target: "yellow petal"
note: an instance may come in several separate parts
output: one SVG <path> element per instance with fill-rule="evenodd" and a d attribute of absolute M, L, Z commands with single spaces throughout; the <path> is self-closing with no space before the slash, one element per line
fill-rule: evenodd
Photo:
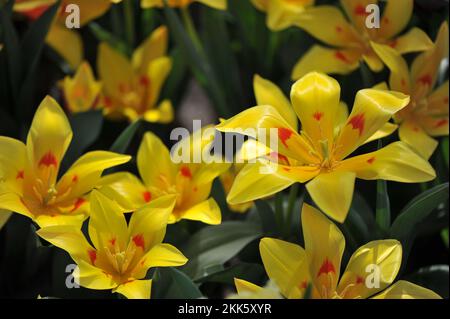
<path fill-rule="evenodd" d="M 4 193 L 0 194 L 0 209 L 3 210 L 14 212 L 32 218 L 34 217 L 32 213 L 29 210 L 24 204 L 19 195 L 16 194 L 11 192 L 6 192 L 8 193 Z"/>
<path fill-rule="evenodd" d="M 269 29 L 273 31 L 279 31 L 287 28 L 293 25 L 300 14 L 305 11 L 305 7 L 310 1 L 304 1 L 296 3 L 291 3 L 281 0 L 272 0 L 267 2 L 267 8 L 266 23 Z"/>
<path fill-rule="evenodd" d="M 253 294 L 261 292 L 264 288 L 254 284 L 242 279 L 234 278 L 234 283 L 238 294 L 240 295 Z"/>
<path fill-rule="evenodd" d="M 129 299 L 150 299 L 151 293 L 152 280 L 134 280 L 120 285 L 113 291 L 119 293 Z"/>
<path fill-rule="evenodd" d="M 268 0 L 250 0 L 252 3 L 258 10 L 265 11 L 267 10 L 268 2 Z"/>
<path fill-rule="evenodd" d="M 440 28 L 434 45 L 431 49 L 418 56 L 414 61 L 411 67 L 411 74 L 412 82 L 416 91 L 423 91 L 423 95 L 425 95 L 432 90 L 436 82 L 438 72 L 441 61 L 446 57 L 448 57 L 448 40 L 449 36 L 448 31 L 448 26 L 445 21 Z"/>
<path fill-rule="evenodd" d="M 146 132 L 139 148 L 137 155 L 137 164 L 140 175 L 147 187 L 154 186 L 152 187 L 164 189 L 169 185 L 174 185 L 176 173 L 176 166 L 172 163 L 169 151 L 163 143 L 157 136 L 150 132 Z"/>
<path fill-rule="evenodd" d="M 12 213 L 8 211 L 4 210 L 0 210 L 0 231 L 2 228 L 7 222 Z"/>
<path fill-rule="evenodd" d="M 87 211 L 77 211 L 77 214 L 67 215 L 68 214 L 48 215 L 40 215 L 36 216 L 34 220 L 38 226 L 42 228 L 54 226 L 73 226 L 77 228 L 81 227 L 83 222 L 87 217 Z M 86 205 L 82 205 L 86 207 Z"/>
<path fill-rule="evenodd" d="M 296 80 L 308 73 L 312 71 L 316 71 L 331 74 L 348 74 L 358 68 L 360 58 L 361 60 L 362 55 L 359 49 L 332 49 L 320 46 L 321 45 L 315 45 L 303 55 L 295 65 L 292 71 L 291 78 L 292 80 Z"/>
<path fill-rule="evenodd" d="M 398 125 L 388 122 L 386 124 L 376 132 L 369 138 L 364 142 L 367 143 L 368 143 L 372 141 L 380 139 L 390 135 L 398 128 Z"/>
<path fill-rule="evenodd" d="M 270 81 L 263 78 L 256 74 L 253 79 L 253 84 L 254 92 L 256 99 L 257 105 L 269 105 L 273 106 L 286 121 L 291 127 L 297 131 L 298 125 L 298 120 L 296 115 L 291 106 L 289 100 L 285 96 L 279 87 Z"/>
<path fill-rule="evenodd" d="M 172 122 L 174 118 L 174 112 L 173 107 L 170 101 L 168 100 L 163 100 L 157 108 L 148 110 L 144 114 L 144 119 L 148 122 L 154 123 L 155 122 L 166 124 Z"/>
<path fill-rule="evenodd" d="M 399 136 L 401 141 L 406 143 L 419 153 L 423 157 L 426 159 L 429 159 L 437 147 L 438 143 L 435 139 L 431 138 L 414 120 L 407 120 L 401 124 L 399 130 Z"/>
<path fill-rule="evenodd" d="M 92 151 L 85 154 L 72 164 L 72 165 L 63 176 L 57 184 L 57 189 L 67 189 L 67 187 L 71 187 L 70 197 L 80 197 L 94 188 L 99 182 L 103 171 L 109 168 L 128 162 L 132 157 L 128 155 L 124 155 L 107 151 Z"/>
<path fill-rule="evenodd" d="M 426 182 L 434 179 L 436 175 L 434 170 L 429 163 L 403 142 L 395 142 L 377 151 L 370 153 L 353 157 L 345 160 L 339 166 L 339 170 L 351 171 L 355 172 L 358 178 L 370 180 L 377 179 L 381 179 L 400 182 L 411 183 Z"/>
<path fill-rule="evenodd" d="M 154 106 L 158 101 L 161 89 L 166 79 L 169 74 L 172 67 L 172 60 L 168 57 L 159 57 L 150 62 L 148 68 L 147 73 L 150 80 L 151 93 L 148 103 L 150 107 Z"/>
<path fill-rule="evenodd" d="M 302 129 L 311 140 L 316 149 L 320 149 L 323 144 L 328 146 L 328 152 L 330 152 L 332 147 L 334 134 L 334 129 L 337 124 L 337 118 L 339 111 L 340 87 L 338 82 L 334 79 L 324 74 L 312 72 L 306 75 L 294 83 L 291 89 L 290 95 L 293 107 L 301 123 Z"/>
<path fill-rule="evenodd" d="M 118 286 L 118 283 L 114 280 L 112 276 L 108 274 L 105 270 L 94 266 L 89 262 L 83 261 L 85 260 L 81 260 L 78 262 L 78 266 L 73 273 L 75 280 L 79 282 L 81 286 L 91 289 L 99 290 L 103 290 L 115 288 Z"/>
<path fill-rule="evenodd" d="M 352 47 L 359 46 L 362 42 L 354 28 L 349 24 L 340 10 L 336 7 L 325 5 L 310 8 L 298 17 L 296 25 L 308 32 L 314 37 L 327 44 L 332 46 L 343 47 Z"/>
<path fill-rule="evenodd" d="M 146 270 L 150 268 L 157 267 L 172 267 L 181 266 L 185 264 L 188 260 L 178 249 L 173 246 L 169 244 L 158 244 L 149 250 L 142 258 L 139 262 L 137 267 L 140 269 L 132 270 L 138 279 L 141 275 L 145 276 L 145 272 L 141 272 L 142 268 Z M 137 274 L 138 271 L 140 274 Z"/>
<path fill-rule="evenodd" d="M 95 250 L 88 242 L 79 228 L 68 225 L 60 225 L 56 226 L 51 226 L 42 228 L 37 231 L 38 235 L 55 246 L 64 250 L 69 253 L 72 258 L 77 264 L 84 261 L 92 265 L 93 260 L 95 265 L 95 258 L 91 258 L 92 254 L 95 254 Z"/>
<path fill-rule="evenodd" d="M 313 280 L 314 285 L 320 293 L 324 288 L 329 291 L 333 291 L 336 287 L 339 276 L 342 256 L 345 248 L 345 240 L 340 230 L 333 223 L 317 210 L 311 206 L 303 204 L 301 219 L 306 253 L 309 263 L 310 275 Z M 327 298 L 326 295 L 321 297 Z"/>
<path fill-rule="evenodd" d="M 428 102 L 427 109 L 427 114 L 433 116 L 448 116 L 449 110 L 448 111 L 449 101 L 449 81 L 447 80 L 440 86 L 428 96 L 427 101 Z"/>
<path fill-rule="evenodd" d="M 291 243 L 276 239 L 267 237 L 260 240 L 260 253 L 266 271 L 269 277 L 277 286 L 285 297 L 290 299 L 301 298 L 311 280 L 308 271 L 308 260 L 302 247 Z"/>
<path fill-rule="evenodd" d="M 406 106 L 410 101 L 409 97 L 399 92 L 370 89 L 363 89 L 357 93 L 352 111 L 348 119 L 336 141 L 338 147 L 335 153 L 335 157 L 340 159 L 344 158 L 355 150 L 381 128 L 385 125 L 392 116 L 394 114 Z"/>
<path fill-rule="evenodd" d="M 132 214 L 129 225 L 129 229 L 130 237 L 133 238 L 137 236 L 142 236 L 143 242 L 143 247 L 144 251 L 148 251 L 154 246 L 161 243 L 164 237 L 170 214 L 171 214 L 175 204 L 176 196 L 172 195 L 166 195 L 168 196 L 163 196 L 151 201 Z"/>
<path fill-rule="evenodd" d="M 97 60 L 98 74 L 104 86 L 105 93 L 106 95 L 115 96 L 119 94 L 121 85 L 131 83 L 133 78 L 133 69 L 130 61 L 128 61 L 126 57 L 116 51 L 107 44 L 103 42 L 99 46 Z"/>
<path fill-rule="evenodd" d="M 127 223 L 120 206 L 114 201 L 110 199 L 97 190 L 93 190 L 89 197 L 91 207 L 89 225 L 89 236 L 94 246 L 98 249 L 111 246 L 111 241 L 121 249 L 124 250 L 128 244 L 129 238 Z"/>
<path fill-rule="evenodd" d="M 151 200 L 152 195 L 136 176 L 127 172 L 120 172 L 118 173 L 111 174 L 102 178 L 99 184 L 100 190 L 101 192 L 118 203 L 124 211 L 132 211 L 145 205 L 149 201 Z"/>
<path fill-rule="evenodd" d="M 373 297 L 375 299 L 441 299 L 443 298 L 431 290 L 425 288 L 412 283 L 407 281 L 400 280 L 396 282 L 391 286 L 379 294 Z"/>
<path fill-rule="evenodd" d="M 140 74 L 146 74 L 147 72 L 149 63 L 165 55 L 167 51 L 168 41 L 168 31 L 166 26 L 160 26 L 151 33 L 147 38 L 134 52 L 132 58 L 132 62 L 135 69 L 138 69 Z"/>
<path fill-rule="evenodd" d="M 66 76 L 62 82 L 62 87 L 67 107 L 72 113 L 87 111 L 94 108 L 97 100 L 98 100 L 101 88 L 101 84 L 95 80 L 91 67 L 87 62 L 83 62 L 78 68 L 76 73 L 73 78 Z"/>
<path fill-rule="evenodd" d="M 47 44 L 51 47 L 74 69 L 78 67 L 82 61 L 83 57 L 83 43 L 81 37 L 77 32 L 67 28 L 63 25 L 57 23 L 53 23 L 51 27 L 46 39 Z"/>
<path fill-rule="evenodd" d="M 379 72 L 384 68 L 384 64 L 383 63 L 377 55 L 372 50 L 368 50 L 362 57 L 370 69 L 371 70 L 374 72 Z"/>
<path fill-rule="evenodd" d="M 0 180 L 3 184 L 2 186 L 9 190 L 18 194 L 22 194 L 22 186 L 25 175 L 25 168 L 27 159 L 26 146 L 21 141 L 0 135 Z M 14 156 L 10 155 L 14 154 Z"/>
<path fill-rule="evenodd" d="M 355 27 L 362 33 L 370 31 L 371 30 L 366 28 L 366 7 L 371 4 L 378 4 L 378 0 L 361 0 L 357 1 L 353 0 L 341 0 L 340 2 L 345 11 L 347 15 L 350 19 Z"/>
<path fill-rule="evenodd" d="M 24 12 L 41 7 L 42 6 L 55 4 L 56 0 L 29 0 L 27 1 L 15 1 L 13 9 L 17 12 Z"/>
<path fill-rule="evenodd" d="M 312 149 L 307 143 L 286 121 L 275 108 L 269 105 L 263 106 L 256 106 L 248 109 L 238 114 L 216 126 L 216 129 L 223 132 L 228 132 L 241 134 L 251 136 L 260 140 L 265 136 L 257 137 L 259 128 L 265 129 L 266 138 L 265 143 L 270 149 L 274 146 L 270 144 L 271 128 L 278 134 L 278 153 L 285 155 L 292 158 L 297 159 L 304 163 L 312 162 L 316 160 L 315 156 L 311 154 Z"/>
<path fill-rule="evenodd" d="M 408 94 L 411 92 L 410 87 L 410 81 L 409 70 L 406 62 L 400 54 L 394 49 L 386 45 L 382 45 L 372 42 L 371 43 L 372 47 L 378 55 L 383 61 L 390 70 L 391 71 L 389 81 L 390 88 L 394 90 Z"/>
<path fill-rule="evenodd" d="M 356 250 L 351 257 L 344 272 L 339 284 L 338 289 L 338 294 L 344 294 L 346 298 L 360 298 L 365 299 L 375 294 L 389 286 L 395 279 L 401 266 L 402 258 L 402 245 L 396 240 L 380 240 L 370 242 Z"/>
<path fill-rule="evenodd" d="M 189 208 L 180 215 L 180 218 L 192 220 L 200 221 L 204 223 L 213 225 L 217 225 L 221 223 L 221 212 L 220 208 L 216 202 L 212 197 L 207 200 L 199 203 Z"/>
<path fill-rule="evenodd" d="M 344 222 L 349 210 L 352 200 L 354 188 L 355 177 L 356 177 L 355 173 L 348 171 L 335 171 L 337 172 L 326 173 L 322 173 L 306 184 L 306 187 L 311 197 L 320 209 L 329 216 L 340 223 Z"/>
<path fill-rule="evenodd" d="M 47 169 L 53 168 L 57 173 L 62 159 L 69 145 L 72 138 L 72 131 L 68 120 L 62 109 L 54 99 L 47 95 L 40 104 L 34 116 L 33 121 L 27 139 L 27 143 L 28 157 L 35 170 L 44 174 Z M 56 180 L 56 174 L 53 174 L 53 179 Z"/>
<path fill-rule="evenodd" d="M 425 32 L 420 29 L 416 28 L 412 28 L 409 32 L 395 39 L 391 42 L 391 46 L 393 46 L 398 52 L 402 54 L 414 52 L 418 52 L 430 49 L 433 44 L 432 42 Z"/>
<path fill-rule="evenodd" d="M 401 32 L 405 28 L 409 22 L 412 14 L 414 5 L 413 0 L 400 0 L 396 1 L 387 1 L 386 6 L 384 10 L 379 31 L 379 35 L 384 38 L 389 39 Z"/>
<path fill-rule="evenodd" d="M 227 0 L 194 0 L 215 9 L 222 10 L 226 10 L 227 8 Z"/>
<path fill-rule="evenodd" d="M 80 9 L 80 23 L 82 26 L 91 21 L 99 17 L 105 13 L 109 9 L 111 5 L 111 0 L 98 0 L 94 1 L 90 0 L 71 0 L 70 3 L 73 4 L 78 5 Z M 61 23 L 64 23 L 67 15 L 69 14 L 64 11 L 62 11 L 60 16 L 58 17 Z"/>

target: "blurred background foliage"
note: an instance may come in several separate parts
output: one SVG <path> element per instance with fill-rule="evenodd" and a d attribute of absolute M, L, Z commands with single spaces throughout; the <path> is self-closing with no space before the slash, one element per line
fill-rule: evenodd
<path fill-rule="evenodd" d="M 274 34 L 266 27 L 264 14 L 255 9 L 248 0 L 228 0 L 228 11 L 220 11 L 198 4 L 189 5 L 189 15 L 173 8 L 141 10 L 138 0 L 124 0 L 132 2 L 132 25 L 126 27 L 122 4 L 113 6 L 107 13 L 81 29 L 85 58 L 95 69 L 98 43 L 104 40 L 128 56 L 157 26 L 164 24 L 169 27 L 169 54 L 173 60 L 173 68 L 163 88 L 162 98 L 170 98 L 176 110 L 176 120 L 168 125 L 139 122 L 132 123 L 107 121 L 98 110 L 68 115 L 74 132 L 73 141 L 65 157 L 61 174 L 82 153 L 92 149 L 112 150 L 134 155 L 145 131 L 152 130 L 170 147 L 169 134 L 172 128 L 187 125 L 195 118 L 201 118 L 204 125 L 217 122 L 218 117 L 227 118 L 255 104 L 252 82 L 255 73 L 279 84 L 287 95 L 291 84 L 290 76 L 293 65 L 316 40 L 300 29 L 294 27 Z M 267 279 L 259 256 L 258 241 L 263 236 L 277 237 L 302 244 L 300 212 L 303 201 L 312 202 L 301 184 L 268 200 L 259 201 L 244 215 L 229 211 L 222 186 L 216 179 L 212 193 L 222 209 L 223 223 L 217 227 L 184 220 L 168 227 L 166 241 L 175 244 L 191 261 L 180 269 L 156 269 L 147 274 L 154 279 L 153 298 L 173 298 L 222 297 L 233 289 L 233 278 L 238 277 L 262 285 Z M 403 267 L 399 276 L 432 289 L 444 297 L 448 297 L 448 180 L 449 146 L 447 137 L 440 140 L 440 147 L 429 160 L 437 171 L 437 180 L 424 184 L 407 184 L 358 181 L 352 206 L 346 222 L 340 226 L 347 240 L 344 262 L 357 247 L 371 240 L 386 238 L 398 238 L 404 246 Z M 64 104 L 57 82 L 75 71 L 44 43 L 47 32 L 58 7 L 58 3 L 32 22 L 12 11 L 13 1 L 0 0 L 0 42 L 3 46 L 0 52 L 0 134 L 24 140 L 36 108 L 45 95 L 50 94 Z M 66 266 L 73 262 L 64 251 L 43 245 L 35 233 L 36 227 L 26 218 L 15 213 L 0 231 L 0 297 L 35 298 L 39 295 L 61 298 L 118 298 L 109 292 L 66 288 Z M 411 26 L 419 26 L 434 40 L 441 21 L 448 20 L 448 0 L 416 0 Z M 345 76 L 335 76 L 342 88 L 342 99 L 351 106 L 356 91 L 388 79 L 388 70 L 375 74 L 363 68 Z M 365 153 L 379 147 L 375 141 L 361 148 L 358 152 Z M 120 168 L 136 172 L 136 166 L 133 160 Z M 339 5 L 338 1 L 317 0 L 317 4 Z M 442 70 L 441 79 L 448 78 L 448 67 Z M 383 145 L 395 140 L 395 135 L 384 139 Z M 415 55 L 406 55 L 409 60 Z"/>

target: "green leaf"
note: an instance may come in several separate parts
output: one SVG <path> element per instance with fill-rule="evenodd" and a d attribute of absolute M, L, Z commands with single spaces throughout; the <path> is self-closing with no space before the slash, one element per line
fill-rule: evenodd
<path fill-rule="evenodd" d="M 88 26 L 93 35 L 101 42 L 105 42 L 118 51 L 127 56 L 131 56 L 131 48 L 121 39 L 114 34 L 105 29 L 97 23 L 91 22 Z"/>
<path fill-rule="evenodd" d="M 69 120 L 73 133 L 73 138 L 69 148 L 65 156 L 62 164 L 63 170 L 68 168 L 73 162 L 81 156 L 84 151 L 96 141 L 101 131 L 103 120 L 102 110 L 91 110 L 93 111 L 81 112 L 69 116 Z"/>
<path fill-rule="evenodd" d="M 263 200 L 256 200 L 255 203 L 258 214 L 260 218 L 261 224 L 263 230 L 265 235 L 270 236 L 276 235 L 279 234 L 279 228 L 277 224 L 277 222 L 275 218 L 275 214 L 272 208 L 268 203 L 267 201 Z"/>
<path fill-rule="evenodd" d="M 201 298 L 202 294 L 195 284 L 186 274 L 179 270 L 171 267 L 165 268 L 158 268 L 155 272 L 152 283 L 152 292 L 151 294 L 153 299 L 194 299 Z"/>
<path fill-rule="evenodd" d="M 407 256 L 409 255 L 409 251 L 417 233 L 419 233 L 421 223 L 423 223 L 438 206 L 444 204 L 447 200 L 449 196 L 449 183 L 443 183 L 445 184 L 438 185 L 420 194 L 408 203 L 395 220 L 392 225 L 390 231 L 391 237 L 400 240 L 403 246 L 404 258 L 404 263 L 406 263 Z"/>
<path fill-rule="evenodd" d="M 442 153 L 448 170 L 449 164 L 449 137 L 445 137 L 442 141 L 441 143 L 441 147 Z"/>
<path fill-rule="evenodd" d="M 441 232 L 441 236 L 444 243 L 448 250 L 449 246 L 449 229 L 448 227 L 444 229 Z"/>
<path fill-rule="evenodd" d="M 198 281 L 199 283 L 210 282 L 220 283 L 225 284 L 234 285 L 234 278 L 237 278 L 249 281 L 249 282 L 256 283 L 260 282 L 265 276 L 265 271 L 262 265 L 254 263 L 239 263 L 223 270 L 202 278 Z"/>
<path fill-rule="evenodd" d="M 262 236 L 262 230 L 259 225 L 247 222 L 233 221 L 228 221 L 216 226 L 208 226 L 202 229 L 193 235 L 182 251 L 187 257 L 189 261 L 183 270 L 194 280 L 198 280 L 203 277 L 211 275 L 211 269 L 217 265 L 222 265 L 237 254 L 248 244 L 257 238 Z"/>
<path fill-rule="evenodd" d="M 433 265 L 431 266 L 423 267 L 413 274 L 409 275 L 406 279 L 414 283 L 429 289 L 435 292 L 445 299 L 449 298 L 449 265 Z"/>
<path fill-rule="evenodd" d="M 121 153 L 125 153 L 133 138 L 137 130 L 140 126 L 142 122 L 140 121 L 142 120 L 137 120 L 129 125 L 118 137 L 110 148 L 111 153 L 112 152 Z"/>
<path fill-rule="evenodd" d="M 376 221 L 379 227 L 384 231 L 388 231 L 390 226 L 391 221 L 391 217 L 390 202 L 388 193 L 387 188 L 387 182 L 384 180 L 377 180 L 377 190 L 376 213 Z"/>

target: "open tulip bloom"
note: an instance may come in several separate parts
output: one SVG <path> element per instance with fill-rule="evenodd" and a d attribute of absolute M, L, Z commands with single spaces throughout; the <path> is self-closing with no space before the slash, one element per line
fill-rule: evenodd
<path fill-rule="evenodd" d="M 6 137 L 0 136 L 0 210 L 15 212 L 31 218 L 40 226 L 72 224 L 80 226 L 83 220 L 87 218 L 89 203 L 85 195 L 91 191 L 100 180 L 102 172 L 106 169 L 129 161 L 131 157 L 106 151 L 94 151 L 86 153 L 77 160 L 59 180 L 57 180 L 62 159 L 72 139 L 72 131 L 67 118 L 61 108 L 53 98 L 47 96 L 42 102 L 37 110 L 28 134 L 26 145 L 20 141 Z"/>
<path fill-rule="evenodd" d="M 383 69 L 383 63 L 370 46 L 370 42 L 389 45 L 397 50 L 401 54 L 426 50 L 432 46 L 432 42 L 422 30 L 415 28 L 400 36 L 397 35 L 403 31 L 409 22 L 413 11 L 414 0 L 388 0 L 380 21 L 379 28 L 367 28 L 366 19 L 369 13 L 365 11 L 369 4 L 378 4 L 377 0 L 340 0 L 341 4 L 350 21 L 347 20 L 339 9 L 333 6 L 319 6 L 307 9 L 303 14 L 299 15 L 296 24 L 316 38 L 330 46 L 330 48 L 315 44 L 298 62 L 292 72 L 292 79 L 296 80 L 311 71 L 319 71 L 327 73 L 347 74 L 358 68 L 360 62 L 364 61 L 372 71 L 378 72 Z"/>
<path fill-rule="evenodd" d="M 238 174 L 227 198 L 231 205 L 250 201 L 274 194 L 298 182 L 303 183 L 307 182 L 306 187 L 310 195 L 319 208 L 338 222 L 344 222 L 351 204 L 356 178 L 369 180 L 380 179 L 410 183 L 429 181 L 435 178 L 435 173 L 430 164 L 403 142 L 395 142 L 374 152 L 347 158 L 362 144 L 385 135 L 382 129 L 393 115 L 409 104 L 409 97 L 399 92 L 374 89 L 366 89 L 358 91 L 350 115 L 346 116 L 346 107 L 340 103 L 340 87 L 336 80 L 323 74 L 313 72 L 306 75 L 295 83 L 291 89 L 292 106 L 277 87 L 268 81 L 257 81 L 255 88 L 258 106 L 252 107 L 225 121 L 216 127 L 221 132 L 244 132 L 249 128 L 278 129 L 278 150 L 269 150 L 266 157 L 262 157 L 255 163 L 248 163 Z M 298 134 L 297 116 L 301 123 L 301 130 Z M 277 162 L 273 163 L 272 158 L 275 151 Z"/>
<path fill-rule="evenodd" d="M 260 243 L 260 254 L 267 274 L 279 289 L 283 297 L 291 299 L 304 298 L 310 286 L 310 297 L 316 299 L 364 299 L 368 298 L 383 299 L 437 299 L 441 297 L 432 291 L 412 283 L 401 280 L 394 283 L 399 271 L 402 261 L 402 245 L 396 240 L 389 239 L 372 241 L 360 247 L 352 254 L 342 275 L 340 277 L 341 262 L 345 247 L 345 239 L 338 227 L 312 206 L 303 204 L 301 217 L 305 249 L 295 244 L 272 238 L 263 238 Z M 234 279 L 238 294 L 257 294 L 264 296 L 261 290 L 267 289 L 239 279 Z M 271 295 L 265 294 L 266 298 Z"/>
<path fill-rule="evenodd" d="M 192 3 L 196 2 L 201 3 L 215 9 L 226 10 L 227 6 L 227 0 L 167 0 L 167 6 L 175 8 L 185 8 Z M 141 0 L 141 8 L 151 8 L 156 7 L 160 8 L 164 6 L 164 0 Z"/>
<path fill-rule="evenodd" d="M 175 203 L 175 196 L 168 196 L 159 198 L 132 214 L 130 221 L 128 225 L 120 206 L 114 201 L 95 190 L 90 194 L 91 210 L 89 222 L 89 238 L 92 246 L 79 228 L 71 226 L 52 226 L 40 229 L 38 235 L 58 247 L 68 252 L 79 268 L 74 272 L 76 281 L 82 286 L 90 289 L 103 290 L 110 289 L 129 298 L 149 299 L 151 290 L 151 280 L 145 278 L 149 268 L 160 267 L 181 266 L 187 262 L 186 257 L 172 245 L 163 243 L 168 219 Z"/>
<path fill-rule="evenodd" d="M 103 192 L 112 198 L 116 198 L 126 211 L 132 211 L 159 197 L 169 194 L 176 195 L 176 205 L 169 219 L 169 223 L 175 223 L 182 219 L 196 220 L 209 224 L 221 224 L 221 212 L 217 203 L 210 195 L 213 180 L 228 168 L 230 164 L 222 163 L 174 163 L 168 149 L 159 138 L 152 133 L 146 132 L 137 154 L 137 165 L 142 181 L 133 174 L 125 172 L 115 173 L 104 177 L 101 183 Z M 196 140 L 191 136 L 180 141 L 177 145 L 181 148 L 186 145 L 190 148 L 196 143 L 207 143 Z"/>
<path fill-rule="evenodd" d="M 400 140 L 408 144 L 427 159 L 432 155 L 439 142 L 431 137 L 445 136 L 449 134 L 449 111 L 448 107 L 449 91 L 449 84 L 448 80 L 433 91 L 437 81 L 439 68 L 443 59 L 448 58 L 448 25 L 444 22 L 439 31 L 435 44 L 431 49 L 420 54 L 414 61 L 410 70 L 402 56 L 388 46 L 371 43 L 375 51 L 391 71 L 389 81 L 390 88 L 411 96 L 411 100 L 407 107 L 394 115 L 394 120 L 400 124 L 399 133 Z"/>

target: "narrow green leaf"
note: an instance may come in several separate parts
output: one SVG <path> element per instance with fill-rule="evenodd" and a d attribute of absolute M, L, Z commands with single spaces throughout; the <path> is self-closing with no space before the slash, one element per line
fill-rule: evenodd
<path fill-rule="evenodd" d="M 141 124 L 141 120 L 137 120 L 129 125 L 118 137 L 110 148 L 110 151 L 118 153 L 125 153 L 135 134 L 137 130 L 140 126 Z"/>
<path fill-rule="evenodd" d="M 449 137 L 445 137 L 442 141 L 441 143 L 441 147 L 442 153 L 448 170 L 449 166 Z"/>
<path fill-rule="evenodd" d="M 376 214 L 376 221 L 379 227 L 384 231 L 388 231 L 390 227 L 391 219 L 390 201 L 387 189 L 387 184 L 385 180 L 377 180 L 377 191 Z"/>
<path fill-rule="evenodd" d="M 248 244 L 255 239 L 262 236 L 262 230 L 259 225 L 247 222 L 233 221 L 228 221 L 216 226 L 208 226 L 195 233 L 188 242 L 182 251 L 189 258 L 189 262 L 183 269 L 193 280 L 198 280 L 204 277 L 212 274 L 207 272 L 208 267 L 225 263 L 237 254 Z"/>
<path fill-rule="evenodd" d="M 179 270 L 171 267 L 165 268 L 158 268 L 155 273 L 153 277 L 152 286 L 152 299 L 196 299 L 202 297 L 202 294 L 198 288 L 195 284 L 186 274 Z"/>
<path fill-rule="evenodd" d="M 444 229 L 441 232 L 441 236 L 444 243 L 448 250 L 449 246 L 449 229 L 448 227 Z"/>
<path fill-rule="evenodd" d="M 110 46 L 115 48 L 118 51 L 125 55 L 130 56 L 131 56 L 131 48 L 121 39 L 114 34 L 105 29 L 97 23 L 93 22 L 91 22 L 88 26 L 93 35 L 101 42 L 105 42 L 109 44 Z"/>
<path fill-rule="evenodd" d="M 201 283 L 208 282 L 212 282 L 225 284 L 234 285 L 234 278 L 237 278 L 249 281 L 249 282 L 256 283 L 260 282 L 265 276 L 265 271 L 262 265 L 254 263 L 239 263 L 223 270 L 222 271 L 213 273 L 212 275 L 201 278 L 198 282 Z"/>

